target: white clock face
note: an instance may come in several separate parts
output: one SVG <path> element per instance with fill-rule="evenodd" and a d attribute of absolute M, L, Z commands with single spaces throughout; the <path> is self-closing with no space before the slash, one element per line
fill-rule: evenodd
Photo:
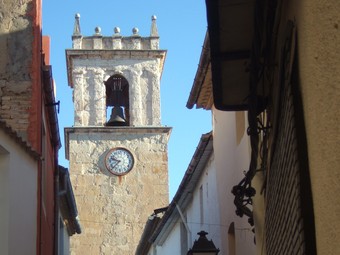
<path fill-rule="evenodd" d="M 116 175 L 123 175 L 129 172 L 132 168 L 134 164 L 134 159 L 132 153 L 127 150 L 123 148 L 115 148 L 110 150 L 107 154 L 105 158 L 105 165 L 109 172 Z"/>

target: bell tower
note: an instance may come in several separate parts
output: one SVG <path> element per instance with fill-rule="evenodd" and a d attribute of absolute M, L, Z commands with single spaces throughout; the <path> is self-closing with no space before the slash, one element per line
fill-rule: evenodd
<path fill-rule="evenodd" d="M 150 37 L 141 37 L 137 28 L 133 28 L 131 36 L 123 37 L 118 27 L 114 28 L 113 36 L 103 36 L 98 26 L 93 36 L 82 36 L 80 26 L 80 15 L 76 14 L 72 40 L 73 48 L 66 50 L 68 81 L 73 91 L 74 113 L 74 127 L 65 128 L 66 157 L 69 161 L 70 174 L 77 203 L 82 230 L 82 234 L 71 239 L 71 254 L 109 254 L 130 255 L 134 253 L 140 239 L 147 218 L 154 209 L 168 206 L 168 167 L 167 144 L 172 129 L 161 125 L 160 100 L 160 80 L 167 51 L 159 49 L 159 38 L 156 23 L 156 17 L 152 16 Z"/>

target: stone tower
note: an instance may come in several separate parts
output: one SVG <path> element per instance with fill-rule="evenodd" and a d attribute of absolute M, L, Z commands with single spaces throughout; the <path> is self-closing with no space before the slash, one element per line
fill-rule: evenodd
<path fill-rule="evenodd" d="M 171 128 L 161 126 L 160 113 L 160 82 L 166 51 L 159 49 L 159 39 L 156 23 L 156 17 L 152 16 L 151 33 L 149 37 L 140 37 L 137 28 L 133 28 L 133 35 L 126 37 L 121 36 L 119 27 L 114 28 L 114 34 L 108 37 L 102 36 L 101 29 L 97 27 L 93 36 L 82 36 L 80 28 L 80 15 L 76 13 L 74 31 L 72 38 L 74 48 L 66 50 L 68 78 L 69 84 L 73 90 L 74 114 L 74 127 L 65 128 L 66 156 L 70 164 L 70 173 L 79 212 L 82 234 L 71 239 L 71 255 L 91 254 L 130 255 L 134 254 L 147 218 L 154 209 L 168 205 L 168 169 L 167 146 Z"/>

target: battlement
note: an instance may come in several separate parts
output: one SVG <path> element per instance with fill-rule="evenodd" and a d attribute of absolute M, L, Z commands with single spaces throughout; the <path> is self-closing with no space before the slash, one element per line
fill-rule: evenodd
<path fill-rule="evenodd" d="M 80 14 L 75 14 L 75 23 L 72 38 L 73 45 L 73 49 L 98 50 L 159 50 L 159 39 L 157 27 L 156 22 L 156 16 L 153 15 L 151 19 L 152 20 L 150 36 L 148 37 L 144 37 L 140 36 L 138 28 L 132 28 L 132 36 L 123 37 L 120 33 L 120 28 L 115 26 L 114 30 L 114 34 L 111 36 L 103 36 L 101 33 L 101 28 L 96 26 L 95 30 L 95 34 L 91 36 L 84 36 L 81 34 L 80 23 Z"/>

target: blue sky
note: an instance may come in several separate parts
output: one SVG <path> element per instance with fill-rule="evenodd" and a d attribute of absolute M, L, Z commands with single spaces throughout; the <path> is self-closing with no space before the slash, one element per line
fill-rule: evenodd
<path fill-rule="evenodd" d="M 63 128 L 73 126 L 73 114 L 72 91 L 67 82 L 66 68 L 65 49 L 72 47 L 71 37 L 73 30 L 75 13 L 80 13 L 81 32 L 85 36 L 93 35 L 96 26 L 100 26 L 103 36 L 109 36 L 113 34 L 114 27 L 120 27 L 122 36 L 131 36 L 133 27 L 138 27 L 140 36 L 149 36 L 151 25 L 151 16 L 156 14 L 158 30 L 160 37 L 160 48 L 168 50 L 161 82 L 161 95 L 162 125 L 169 126 L 173 128 L 168 147 L 169 157 L 169 174 L 170 198 L 173 197 L 186 170 L 199 141 L 201 135 L 211 130 L 211 119 L 210 112 L 200 109 L 187 109 L 186 104 L 194 79 L 197 68 L 207 26 L 205 8 L 205 1 L 201 0 L 170 1 L 152 0 L 126 0 L 122 1 L 106 0 L 69 0 L 49 1 L 45 0 L 43 4 L 43 34 L 51 36 L 51 63 L 54 77 L 57 87 L 57 100 L 61 101 L 59 117 L 59 124 L 63 146 L 59 154 L 59 164 L 68 167 L 68 162 L 65 158 L 64 134 Z"/>

